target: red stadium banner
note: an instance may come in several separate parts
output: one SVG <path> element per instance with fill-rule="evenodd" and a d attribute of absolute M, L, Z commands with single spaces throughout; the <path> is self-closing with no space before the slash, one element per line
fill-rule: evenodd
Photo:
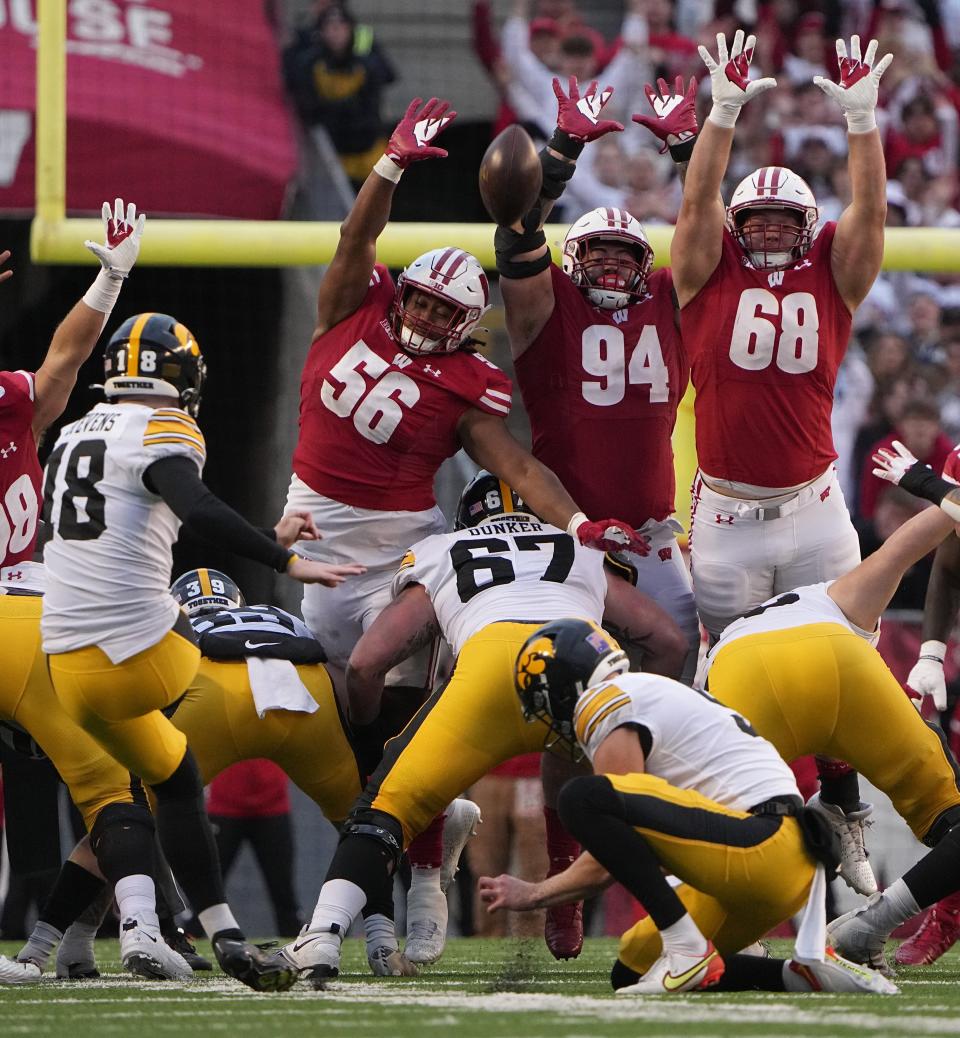
<path fill-rule="evenodd" d="M 68 74 L 67 205 L 70 216 L 99 211 L 102 200 L 118 195 L 135 200 L 140 209 L 151 214 L 192 215 L 262 219 L 278 218 L 297 162 L 295 136 L 282 85 L 277 44 L 261 0 L 72 0 L 68 7 Z M 0 213 L 29 212 L 34 208 L 34 133 L 36 29 L 36 0 L 0 0 Z"/>

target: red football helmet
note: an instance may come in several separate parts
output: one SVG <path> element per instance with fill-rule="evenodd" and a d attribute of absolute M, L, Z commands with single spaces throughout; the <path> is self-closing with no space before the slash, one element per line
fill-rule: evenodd
<path fill-rule="evenodd" d="M 453 246 L 429 251 L 414 260 L 398 278 L 396 293 L 390 312 L 391 327 L 402 347 L 411 354 L 452 353 L 468 338 L 490 306 L 488 280 L 478 260 L 470 254 Z M 412 312 L 408 307 L 411 295 L 415 290 L 438 299 L 452 308 L 451 316 L 444 322 L 440 323 Z"/>
<path fill-rule="evenodd" d="M 802 257 L 812 243 L 819 216 L 815 198 L 810 188 L 800 176 L 785 167 L 771 166 L 758 169 L 745 178 L 735 190 L 727 210 L 726 225 L 756 268 L 772 269 L 788 265 Z M 767 222 L 752 231 L 745 231 L 743 226 L 751 211 L 758 210 L 782 210 L 798 213 L 801 224 Z"/>
<path fill-rule="evenodd" d="M 585 293 L 591 303 L 604 309 L 617 310 L 641 299 L 644 295 L 646 280 L 653 263 L 654 254 L 641 224 L 628 211 L 601 206 L 581 216 L 569 229 L 562 245 L 562 267 L 573 283 Z M 601 243 L 628 244 L 636 254 L 634 259 L 612 257 L 587 263 L 587 256 L 592 246 Z"/>

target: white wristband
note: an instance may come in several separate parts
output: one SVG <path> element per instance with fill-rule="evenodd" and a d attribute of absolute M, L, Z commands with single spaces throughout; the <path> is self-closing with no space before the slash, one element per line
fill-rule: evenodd
<path fill-rule="evenodd" d="M 946 652 L 946 644 L 937 640 L 929 640 L 922 643 L 917 660 L 924 659 L 931 659 L 943 664 Z"/>
<path fill-rule="evenodd" d="M 378 159 L 373 168 L 381 177 L 396 184 L 401 177 L 404 170 L 385 154 Z"/>
<path fill-rule="evenodd" d="M 708 120 L 721 128 L 730 129 L 734 128 L 741 110 L 741 106 L 714 103 L 708 116 Z"/>
<path fill-rule="evenodd" d="M 877 126 L 874 109 L 871 109 L 865 112 L 848 112 L 844 113 L 846 118 L 849 134 L 861 134 L 868 133 L 876 129 Z"/>
<path fill-rule="evenodd" d="M 94 281 L 83 297 L 83 302 L 92 309 L 108 315 L 111 313 L 119 296 L 123 283 L 123 278 L 112 278 L 105 269 L 101 269 Z"/>
<path fill-rule="evenodd" d="M 582 512 L 576 512 L 569 521 L 566 527 L 566 533 L 572 536 L 576 536 L 579 528 L 585 523 L 589 521 L 586 515 Z"/>

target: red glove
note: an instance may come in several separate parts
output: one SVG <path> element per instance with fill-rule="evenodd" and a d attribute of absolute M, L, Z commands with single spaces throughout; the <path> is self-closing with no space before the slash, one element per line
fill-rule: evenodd
<path fill-rule="evenodd" d="M 649 539 L 638 533 L 629 525 L 617 519 L 606 519 L 598 521 L 590 521 L 583 518 L 575 528 L 574 532 L 581 545 L 605 552 L 618 552 L 626 549 L 644 557 L 650 553 Z"/>
<path fill-rule="evenodd" d="M 433 158 L 444 158 L 449 153 L 444 149 L 428 145 L 454 118 L 457 113 L 449 110 L 449 102 L 431 98 L 418 113 L 419 106 L 423 103 L 421 98 L 415 98 L 409 105 L 403 118 L 394 130 L 385 149 L 385 154 L 401 169 L 405 169 L 413 162 Z"/>
<path fill-rule="evenodd" d="M 699 129 L 697 121 L 695 104 L 698 85 L 696 79 L 691 77 L 689 86 L 684 94 L 683 76 L 676 76 L 672 93 L 665 79 L 658 79 L 656 92 L 649 83 L 644 88 L 647 99 L 655 113 L 654 117 L 636 113 L 631 119 L 647 129 L 663 142 L 662 153 L 672 146 L 692 140 L 698 133 Z"/>
<path fill-rule="evenodd" d="M 565 95 L 558 78 L 553 78 L 553 87 L 558 103 L 557 129 L 575 140 L 582 142 L 593 141 L 610 132 L 623 130 L 621 123 L 611 120 L 600 120 L 599 116 L 612 95 L 614 89 L 608 86 L 602 92 L 598 92 L 598 84 L 595 80 L 581 99 L 579 92 L 578 82 L 575 76 L 570 76 L 568 84 L 569 96 Z"/>

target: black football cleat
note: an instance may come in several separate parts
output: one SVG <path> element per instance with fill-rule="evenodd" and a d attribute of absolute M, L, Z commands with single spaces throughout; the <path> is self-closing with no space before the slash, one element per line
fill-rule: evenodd
<path fill-rule="evenodd" d="M 182 928 L 177 927 L 173 934 L 166 934 L 164 938 L 168 946 L 180 954 L 187 962 L 195 972 L 202 971 L 213 971 L 212 963 L 198 952 L 191 939 Z"/>
<path fill-rule="evenodd" d="M 266 954 L 254 945 L 244 940 L 220 937 L 211 942 L 218 963 L 222 971 L 258 992 L 279 992 L 288 990 L 297 981 L 297 972 L 276 956 Z"/>

